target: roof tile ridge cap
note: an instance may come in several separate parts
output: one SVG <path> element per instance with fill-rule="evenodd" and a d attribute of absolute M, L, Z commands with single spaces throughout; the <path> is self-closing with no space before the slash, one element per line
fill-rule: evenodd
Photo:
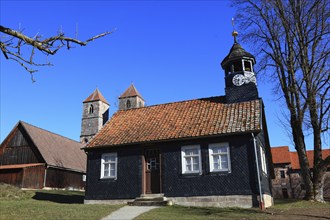
<path fill-rule="evenodd" d="M 81 144 L 81 143 L 77 141 L 72 139 L 56 133 L 48 130 L 46 129 L 44 129 L 40 127 L 33 125 L 29 123 L 27 123 L 22 121 L 20 122 L 24 122 L 21 124 L 24 125 L 25 130 L 26 128 L 25 124 L 26 125 L 27 125 L 35 128 L 46 132 L 57 136 L 61 137 L 70 141 L 71 141 Z"/>
<path fill-rule="evenodd" d="M 153 107 L 157 106 L 168 105 L 179 103 L 190 102 L 197 101 L 201 101 L 210 99 L 215 98 L 220 98 L 225 96 L 212 96 L 210 97 L 197 98 L 195 99 L 183 100 L 171 102 L 156 104 L 152 105 L 139 108 L 135 108 L 131 109 L 128 110 L 140 109 Z M 119 110 L 122 111 L 129 111 L 127 110 Z M 223 104 L 227 104 L 225 103 L 220 103 Z"/>

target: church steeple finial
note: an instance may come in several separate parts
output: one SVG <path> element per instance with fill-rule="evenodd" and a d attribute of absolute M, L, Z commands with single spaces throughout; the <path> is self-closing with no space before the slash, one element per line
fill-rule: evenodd
<path fill-rule="evenodd" d="M 237 43 L 237 39 L 236 38 L 238 35 L 238 33 L 235 29 L 234 18 L 232 18 L 232 22 L 233 30 L 232 35 L 234 38 L 234 43 Z"/>

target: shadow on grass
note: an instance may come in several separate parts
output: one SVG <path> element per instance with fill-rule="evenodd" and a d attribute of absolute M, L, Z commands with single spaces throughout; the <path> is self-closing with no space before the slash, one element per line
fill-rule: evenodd
<path fill-rule="evenodd" d="M 83 204 L 84 202 L 84 196 L 82 195 L 72 195 L 58 194 L 43 192 L 36 192 L 34 196 L 32 198 L 36 200 L 47 201 L 66 204 Z"/>

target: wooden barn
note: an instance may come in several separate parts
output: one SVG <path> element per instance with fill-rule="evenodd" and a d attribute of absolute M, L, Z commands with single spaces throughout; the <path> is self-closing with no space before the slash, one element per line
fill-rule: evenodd
<path fill-rule="evenodd" d="M 1 144 L 0 151 L 0 182 L 7 183 L 22 188 L 40 189 L 45 188 L 54 188 L 83 189 L 85 186 L 86 164 L 86 154 L 81 150 L 83 144 L 59 135 L 23 122 L 19 121 L 13 129 Z"/>

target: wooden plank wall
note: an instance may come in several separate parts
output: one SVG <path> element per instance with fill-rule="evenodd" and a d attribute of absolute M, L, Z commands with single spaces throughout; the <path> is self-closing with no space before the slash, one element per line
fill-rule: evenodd
<path fill-rule="evenodd" d="M 44 178 L 45 166 L 34 166 L 32 167 L 28 167 L 24 168 L 24 170 L 22 188 L 26 188 L 41 189 L 43 188 L 44 180 Z"/>
<path fill-rule="evenodd" d="M 8 144 L 5 144 L 1 146 L 0 155 L 0 165 L 21 164 L 35 163 L 39 163 L 38 159 L 33 150 L 33 146 L 30 146 L 20 130 L 18 129 L 17 129 Z"/>
<path fill-rule="evenodd" d="M 20 188 L 22 187 L 23 169 L 21 168 L 19 169 L 1 170 L 0 171 L 0 182 L 6 183 L 12 185 L 13 185 Z"/>
<path fill-rule="evenodd" d="M 85 181 L 84 183 L 82 179 L 83 174 L 81 173 L 71 171 L 63 170 L 52 168 L 48 168 L 47 171 L 46 183 L 46 187 L 57 188 L 63 188 L 80 189 L 84 189 L 85 185 Z"/>

